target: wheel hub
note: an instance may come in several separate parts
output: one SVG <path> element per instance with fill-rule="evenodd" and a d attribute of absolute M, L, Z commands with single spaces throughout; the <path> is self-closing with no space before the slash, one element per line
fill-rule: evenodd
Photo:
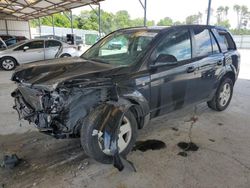
<path fill-rule="evenodd" d="M 3 68 L 7 70 L 11 70 L 15 65 L 13 61 L 9 59 L 7 59 L 3 61 L 2 64 Z"/>
<path fill-rule="evenodd" d="M 132 135 L 132 131 L 131 124 L 127 117 L 124 116 L 124 117 L 121 124 L 118 136 L 118 143 L 119 153 L 123 152 L 125 149 L 129 144 L 131 140 Z M 98 142 L 101 149 L 105 154 L 110 155 L 111 155 L 110 151 L 104 149 L 103 144 L 104 146 L 103 141 L 104 143 L 103 133 L 99 133 L 98 136 Z"/>
<path fill-rule="evenodd" d="M 219 97 L 219 102 L 221 106 L 225 106 L 228 102 L 230 98 L 231 94 L 231 88 L 229 83 L 225 83 L 221 90 Z"/>

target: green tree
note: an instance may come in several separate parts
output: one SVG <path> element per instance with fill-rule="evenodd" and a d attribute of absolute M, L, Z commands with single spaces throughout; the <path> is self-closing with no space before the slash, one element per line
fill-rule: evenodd
<path fill-rule="evenodd" d="M 202 15 L 200 12 L 197 14 L 188 16 L 186 19 L 186 24 L 197 24 L 201 23 Z"/>
<path fill-rule="evenodd" d="M 159 26 L 169 26 L 173 25 L 173 20 L 169 17 L 165 17 L 165 18 L 160 20 L 157 24 Z"/>
<path fill-rule="evenodd" d="M 248 22 L 250 19 L 250 12 L 248 11 L 248 7 L 244 5 L 241 6 L 236 4 L 233 8 L 234 10 L 237 14 L 237 29 L 241 29 L 243 27 L 241 26 L 246 26 Z"/>

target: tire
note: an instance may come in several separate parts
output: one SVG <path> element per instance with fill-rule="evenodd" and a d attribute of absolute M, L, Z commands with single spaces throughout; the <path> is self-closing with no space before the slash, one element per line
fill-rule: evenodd
<path fill-rule="evenodd" d="M 233 91 L 233 84 L 234 86 L 232 79 L 231 79 L 228 77 L 221 82 L 217 90 L 215 95 L 212 100 L 207 102 L 209 108 L 210 108 L 216 111 L 223 111 L 227 108 L 230 103 L 232 97 Z M 225 91 L 225 88 L 228 88 L 224 94 L 223 91 Z"/>
<path fill-rule="evenodd" d="M 81 135 L 80 140 L 81 138 L 81 144 L 86 154 L 97 161 L 106 164 L 111 164 L 113 161 L 113 157 L 103 151 L 102 150 L 100 144 L 98 140 L 99 135 L 93 136 L 92 137 L 93 130 L 99 130 L 101 125 L 97 123 L 96 122 L 99 116 L 101 116 L 101 111 L 97 109 L 92 113 L 87 116 L 82 126 L 81 131 Z M 135 143 L 137 136 L 137 122 L 132 112 L 131 111 L 127 111 L 124 116 L 129 122 L 131 126 L 131 133 L 130 138 L 126 147 L 120 153 L 123 157 L 127 157 L 126 156 L 132 149 Z"/>
<path fill-rule="evenodd" d="M 2 69 L 6 71 L 10 71 L 15 69 L 17 65 L 17 62 L 14 58 L 10 57 L 3 57 L 0 62 L 0 65 Z"/>
<path fill-rule="evenodd" d="M 71 55 L 67 54 L 63 54 L 59 57 L 63 58 L 67 57 L 71 57 Z"/>

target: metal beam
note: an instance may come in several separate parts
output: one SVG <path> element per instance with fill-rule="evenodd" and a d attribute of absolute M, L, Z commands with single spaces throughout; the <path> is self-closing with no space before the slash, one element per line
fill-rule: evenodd
<path fill-rule="evenodd" d="M 209 25 L 210 21 L 211 5 L 211 1 L 213 0 L 208 0 L 208 4 L 207 17 L 207 25 Z"/>

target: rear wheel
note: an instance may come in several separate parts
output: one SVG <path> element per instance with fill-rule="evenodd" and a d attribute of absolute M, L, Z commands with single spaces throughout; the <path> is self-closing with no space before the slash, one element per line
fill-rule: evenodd
<path fill-rule="evenodd" d="M 222 111 L 226 109 L 230 103 L 232 97 L 233 91 L 233 81 L 229 78 L 225 78 L 221 83 L 215 95 L 212 100 L 207 103 L 210 108 L 217 111 Z"/>
<path fill-rule="evenodd" d="M 14 69 L 15 69 L 15 68 L 17 64 L 16 60 L 14 58 L 10 57 L 3 57 L 0 62 L 1 67 L 3 70 L 10 71 Z"/>
<path fill-rule="evenodd" d="M 87 117 L 82 126 L 81 133 L 81 142 L 82 146 L 86 153 L 88 155 L 92 158 L 93 158 L 99 162 L 104 163 L 112 163 L 113 159 L 110 152 L 104 149 L 104 136 L 102 132 L 99 132 L 98 135 L 94 136 L 92 135 L 94 130 L 99 130 L 101 125 L 97 123 L 98 117 L 99 117 L 101 112 L 97 110 L 96 112 L 92 113 Z M 122 123 L 121 123 L 118 137 L 118 141 L 119 153 L 124 157 L 131 151 L 136 140 L 137 134 L 137 123 L 135 118 L 132 112 L 129 111 L 125 113 Z"/>

